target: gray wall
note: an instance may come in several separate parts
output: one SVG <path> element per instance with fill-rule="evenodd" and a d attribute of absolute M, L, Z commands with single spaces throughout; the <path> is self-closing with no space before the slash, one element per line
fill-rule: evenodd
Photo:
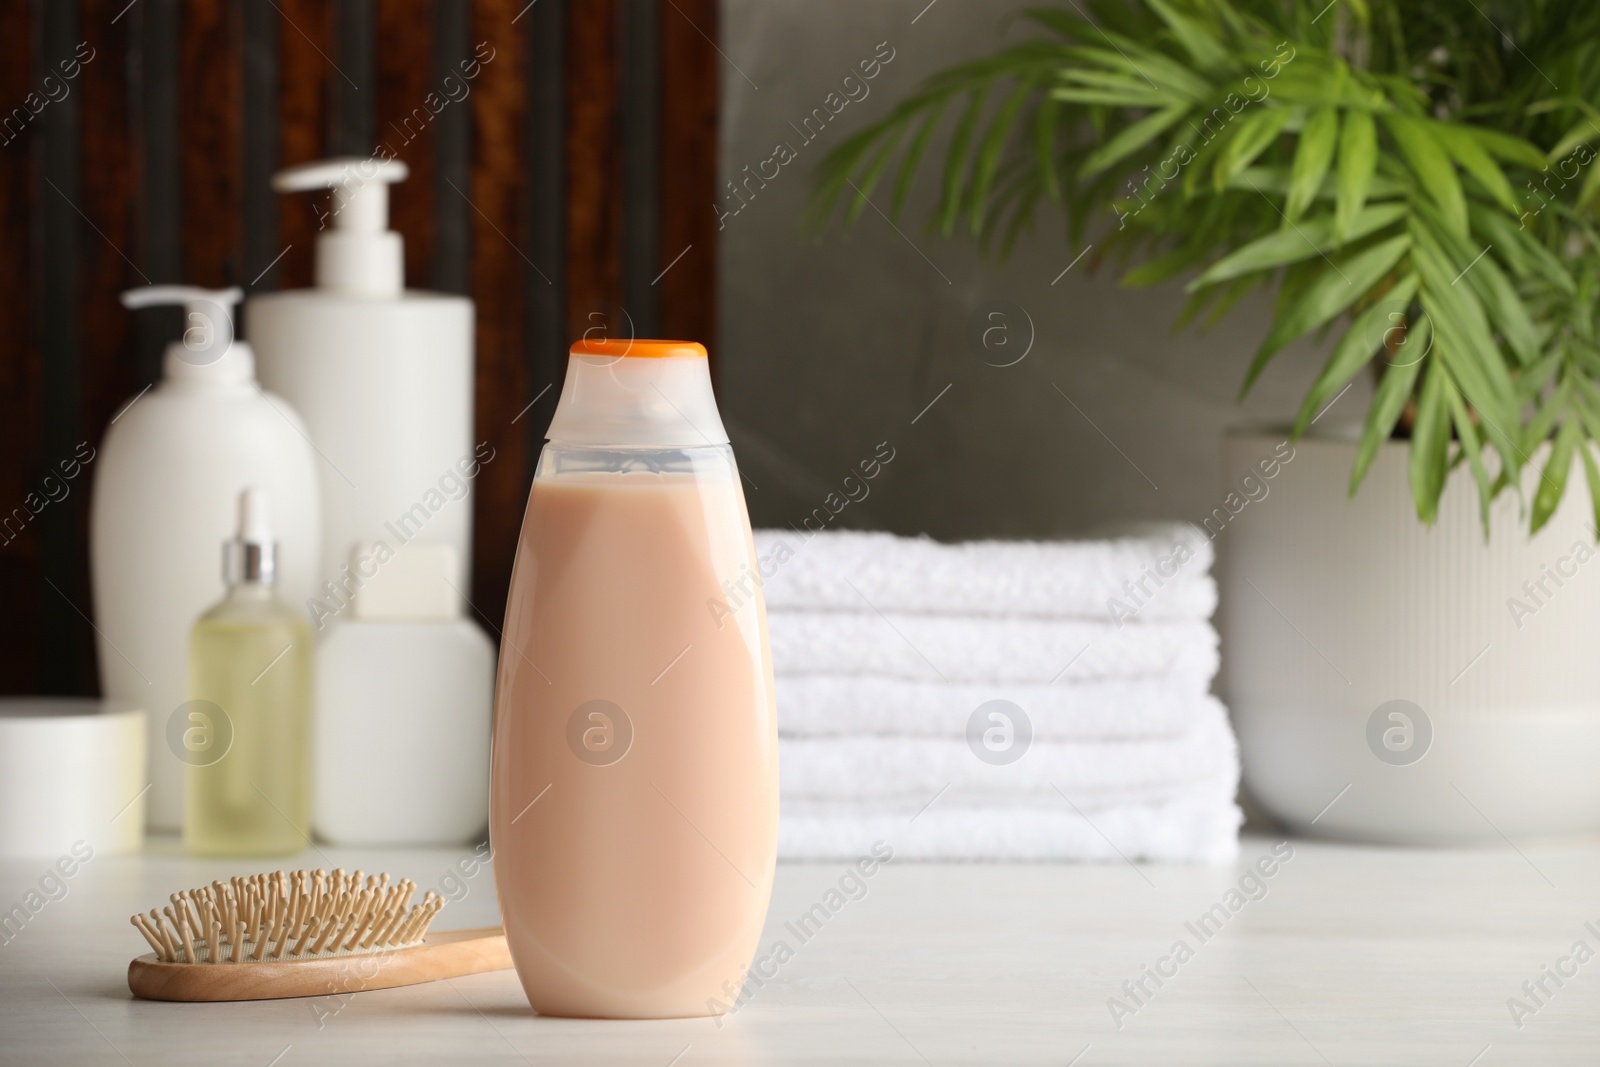
<path fill-rule="evenodd" d="M 1011 5 L 964 0 L 865 2 L 861 0 L 727 0 L 723 8 L 724 178 L 769 157 L 778 141 L 792 142 L 800 155 L 725 224 L 721 234 L 720 403 L 743 468 L 752 517 L 758 525 L 796 524 L 886 439 L 896 453 L 863 502 L 845 507 L 837 525 L 953 538 L 1062 536 L 1123 519 L 1201 518 L 1220 502 L 1220 435 L 1226 426 L 1292 418 L 1323 357 L 1307 344 L 1280 355 L 1244 406 L 1234 403 L 1239 383 L 1268 320 L 1265 301 L 1246 302 L 1208 334 L 1170 329 L 1183 298 L 1180 282 L 1155 290 L 1122 289 L 1111 266 L 1091 274 L 1093 252 L 1052 285 L 1073 257 L 1059 217 L 1045 213 L 1007 263 L 984 259 L 969 242 L 928 234 L 923 220 L 937 181 L 930 169 L 897 232 L 869 208 L 848 238 L 835 229 L 820 246 L 802 240 L 796 229 L 814 169 L 825 153 L 939 69 L 1025 35 L 1025 26 L 1001 27 Z M 1022 306 L 1034 323 L 1036 340 L 1026 359 L 1011 367 L 987 366 L 968 340 L 969 320 L 994 301 Z M 863 101 L 851 104 L 809 145 L 790 129 L 884 40 L 896 51 Z M 1326 423 L 1360 417 L 1368 395 L 1364 378 L 1330 411 Z M 952 388 L 913 425 L 912 421 L 949 383 Z"/>

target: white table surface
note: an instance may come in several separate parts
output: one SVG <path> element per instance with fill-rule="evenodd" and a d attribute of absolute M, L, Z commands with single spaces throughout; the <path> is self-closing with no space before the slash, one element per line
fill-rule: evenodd
<path fill-rule="evenodd" d="M 1272 850 L 1272 838 L 1246 837 L 1239 868 L 889 863 L 869 881 L 866 895 L 845 905 L 730 1021 L 599 1022 L 533 1016 L 512 971 L 346 998 L 204 1005 L 139 1002 L 125 988 L 126 960 L 148 949 L 126 918 L 161 902 L 174 889 L 286 864 L 190 860 L 160 841 L 139 857 L 95 857 L 0 952 L 0 1063 L 297 1065 L 311 1063 L 672 1064 L 1106 1064 L 1436 1064 L 1448 1067 L 1600 1063 L 1600 957 L 1586 962 L 1518 1028 L 1506 1001 L 1581 940 L 1600 952 L 1600 872 L 1600 847 L 1424 852 L 1293 841 L 1294 857 L 1205 944 L 1184 926 L 1223 898 L 1244 865 Z M 297 864 L 386 869 L 430 887 L 466 850 L 373 851 L 324 847 Z M 839 879 L 845 864 L 781 864 L 762 951 Z M 1117 1028 L 1106 1001 L 1183 938 L 1194 956 Z M 440 919 L 440 928 L 496 922 L 491 874 L 485 869 Z M 19 902 L 45 871 L 44 861 L 0 862 L 0 909 Z"/>

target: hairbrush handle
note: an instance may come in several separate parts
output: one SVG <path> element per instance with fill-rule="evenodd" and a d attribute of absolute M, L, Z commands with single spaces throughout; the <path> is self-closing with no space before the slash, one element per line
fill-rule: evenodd
<path fill-rule="evenodd" d="M 130 961 L 127 984 L 134 995 L 143 999 L 174 1001 L 235 1001 L 324 996 L 411 985 L 513 967 L 513 962 L 501 927 L 488 927 L 429 933 L 421 945 L 389 951 L 358 952 L 336 957 L 215 963 L 162 962 L 152 952 Z"/>

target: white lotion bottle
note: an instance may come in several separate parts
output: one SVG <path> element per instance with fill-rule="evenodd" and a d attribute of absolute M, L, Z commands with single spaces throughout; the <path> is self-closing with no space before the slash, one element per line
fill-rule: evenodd
<path fill-rule="evenodd" d="M 447 543 L 455 549 L 456 563 L 449 582 L 465 590 L 471 550 L 471 501 L 440 494 L 439 483 L 456 477 L 457 464 L 472 458 L 473 400 L 473 304 L 464 297 L 403 289 L 403 238 L 388 228 L 388 185 L 408 176 L 404 162 L 343 157 L 290 168 L 275 175 L 274 188 L 281 192 L 332 188 L 331 203 L 316 241 L 314 288 L 253 296 L 247 304 L 248 325 L 264 385 L 286 397 L 301 413 L 327 466 L 322 482 L 323 548 L 316 586 L 339 582 L 351 545 L 393 538 L 386 523 L 412 537 Z"/>
<path fill-rule="evenodd" d="M 458 567 L 452 545 L 414 540 L 395 552 L 382 543 L 356 547 L 348 563 L 356 588 L 345 620 L 329 628 L 318 647 L 314 696 L 314 828 L 322 840 L 341 845 L 410 845 L 466 843 L 487 827 L 495 649 L 485 634 L 461 614 L 460 599 L 448 578 Z"/>
<path fill-rule="evenodd" d="M 183 827 L 185 765 L 168 739 L 169 719 L 188 699 L 188 642 L 195 619 L 226 592 L 216 565 L 217 545 L 233 536 L 240 492 L 258 486 L 274 500 L 280 545 L 280 589 L 292 605 L 303 606 L 310 595 L 321 544 L 317 460 L 300 417 L 284 401 L 263 392 L 256 382 L 251 346 L 234 338 L 230 313 L 241 290 L 214 291 L 180 286 L 155 286 L 124 293 L 123 304 L 135 308 L 180 302 L 186 306 L 184 339 L 167 346 L 161 382 L 135 397 L 113 417 L 101 444 L 91 498 L 90 549 L 98 659 L 104 697 L 146 709 L 151 784 L 147 808 L 150 829 L 175 832 Z"/>

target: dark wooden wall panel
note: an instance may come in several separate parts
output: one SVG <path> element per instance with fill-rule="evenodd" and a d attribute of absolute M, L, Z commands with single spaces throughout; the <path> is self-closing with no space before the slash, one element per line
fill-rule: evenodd
<path fill-rule="evenodd" d="M 183 7 L 183 32 L 180 53 L 180 109 L 183 195 L 184 273 L 186 283 L 217 288 L 250 280 L 242 274 L 244 200 L 243 95 L 243 43 L 242 10 L 237 0 L 195 0 Z"/>
<path fill-rule="evenodd" d="M 336 77 L 331 57 L 336 50 L 333 31 L 333 12 L 325 0 L 274 0 L 284 20 L 279 29 L 279 167 L 286 167 L 323 158 L 327 155 L 330 120 L 330 79 Z M 313 277 L 313 243 L 318 227 L 314 201 L 302 194 L 283 196 L 279 214 L 280 245 L 287 248 L 275 271 L 279 288 L 298 288 L 310 285 Z"/>
<path fill-rule="evenodd" d="M 470 108 L 464 103 L 454 102 L 434 122 L 435 172 L 435 257 L 427 272 L 414 281 L 440 291 L 461 294 L 469 293 L 469 251 L 473 212 L 469 203 L 455 190 L 465 190 L 469 185 L 471 122 Z M 442 74 L 446 71 L 460 71 L 462 63 L 474 59 L 475 42 L 471 40 L 472 12 L 467 5 L 450 0 L 436 3 L 433 32 L 435 48 L 434 69 Z M 536 8 L 541 11 L 561 0 L 547 0 Z"/>
<path fill-rule="evenodd" d="M 330 152 L 336 155 L 369 155 L 376 141 L 374 130 L 376 70 L 374 42 L 375 0 L 335 0 L 326 4 L 334 14 L 334 52 L 335 76 L 330 79 Z"/>
<path fill-rule="evenodd" d="M 136 134 L 141 156 L 140 201 L 137 212 L 142 255 L 137 263 L 154 284 L 182 282 L 182 196 L 179 119 L 181 23 L 180 0 L 143 0 L 129 9 L 125 18 L 136 24 L 137 46 L 130 65 Z M 174 336 L 181 320 L 181 310 L 172 308 L 131 316 L 139 347 L 141 387 L 158 378 L 166 344 Z"/>
<path fill-rule="evenodd" d="M 498 628 L 528 485 L 564 370 L 566 346 L 600 315 L 614 333 L 627 329 L 625 306 L 639 331 L 713 340 L 717 95 L 717 0 L 138 0 L 0 0 L 0 288 L 0 526 L 0 598 L 9 616 L 0 650 L 0 692 L 94 692 L 86 527 L 93 463 L 63 503 L 30 513 L 43 476 L 82 439 L 98 447 L 114 411 L 158 377 L 160 350 L 181 326 L 176 311 L 129 316 L 116 301 L 120 290 L 144 283 L 244 284 L 260 290 L 310 285 L 321 199 L 268 192 L 273 169 L 338 154 L 390 149 L 413 173 L 392 195 L 392 223 L 406 236 L 408 285 L 463 292 L 477 301 L 476 435 L 497 451 L 476 482 L 472 602 L 487 625 Z M 92 51 L 65 98 L 6 132 L 4 119 L 79 42 Z M 465 94 L 444 83 L 477 62 Z"/>
<path fill-rule="evenodd" d="M 459 71 L 451 72 L 448 90 L 434 68 L 432 35 L 424 31 L 436 21 L 432 0 L 379 0 L 376 12 L 377 117 L 376 140 L 378 149 L 407 163 L 410 177 L 392 189 L 390 204 L 391 226 L 405 235 L 405 274 L 409 287 L 428 287 L 436 248 L 437 146 L 436 115 L 457 104 L 451 100 L 465 85 Z"/>
<path fill-rule="evenodd" d="M 620 120 L 620 88 L 617 0 L 572 0 L 568 7 L 567 92 L 566 127 L 567 245 L 565 268 L 568 335 L 575 338 L 601 321 L 592 317 L 621 318 L 615 311 L 622 299 L 621 244 L 623 189 L 620 152 L 617 143 Z M 624 336 L 627 328 L 624 322 L 604 321 L 609 335 Z"/>
<path fill-rule="evenodd" d="M 671 268 L 658 281 L 662 335 L 702 341 L 712 348 L 715 370 L 717 225 L 713 205 L 717 202 L 718 122 L 721 60 L 712 41 L 718 38 L 718 0 L 662 0 L 667 5 L 662 17 L 662 82 L 672 90 L 661 94 L 662 126 L 666 133 L 661 146 L 662 210 L 659 269 Z"/>
<path fill-rule="evenodd" d="M 503 621 L 507 589 L 532 462 L 527 434 L 513 421 L 532 397 L 525 344 L 524 300 L 528 214 L 524 197 L 526 156 L 525 33 L 512 23 L 527 0 L 474 0 L 471 39 L 492 49 L 492 59 L 483 65 L 469 98 L 472 120 L 470 188 L 463 191 L 472 204 L 471 287 L 477 302 L 476 439 L 495 448 L 495 458 L 480 471 L 474 490 L 474 578 L 471 602 L 496 632 Z"/>
<path fill-rule="evenodd" d="M 532 446 L 536 450 L 553 411 L 572 338 L 566 320 L 565 250 L 567 246 L 566 169 L 561 161 L 565 152 L 567 44 L 567 12 L 564 0 L 551 0 L 529 10 L 527 17 L 530 63 L 527 91 L 529 99 L 528 132 L 529 159 L 548 162 L 528 168 L 528 197 L 531 211 L 529 257 L 535 268 L 526 278 L 527 314 L 533 386 L 544 393 L 523 418 Z"/>
<path fill-rule="evenodd" d="M 639 336 L 661 337 L 659 289 L 662 194 L 662 61 L 661 20 L 667 0 L 620 5 L 619 50 L 620 119 L 617 125 L 622 187 L 621 249 L 621 299 Z"/>
<path fill-rule="evenodd" d="M 81 44 L 80 11 L 73 5 L 40 5 L 40 47 L 34 58 L 31 82 L 35 93 L 49 100 L 32 123 L 39 143 L 36 157 L 37 205 L 32 245 L 39 282 L 35 311 L 43 373 L 40 469 L 36 477 L 46 491 L 58 484 L 56 465 L 71 454 L 81 428 L 82 364 L 84 325 L 81 273 L 84 249 L 82 118 L 83 96 L 78 78 L 67 78 L 62 68 Z M 86 553 L 83 518 L 84 493 L 55 491 L 60 499 L 46 499 L 35 520 L 40 541 L 40 568 L 48 590 L 40 592 L 39 637 L 43 654 L 38 682 L 45 692 L 66 692 L 94 674 L 86 616 L 90 606 L 87 574 L 81 563 Z M 81 491 L 82 483 L 66 488 Z"/>
<path fill-rule="evenodd" d="M 121 291 L 150 282 L 141 266 L 145 258 L 136 212 L 142 180 L 142 157 L 135 139 L 135 97 L 129 90 L 130 35 L 138 25 L 131 17 L 116 18 L 126 7 L 126 0 L 84 0 L 81 24 L 82 37 L 93 58 L 81 67 L 78 87 L 82 97 L 82 171 L 79 206 L 92 225 L 80 230 L 81 298 L 94 313 L 83 315 L 81 410 L 84 429 L 97 436 L 120 406 L 144 387 L 130 317 L 118 302 Z"/>
<path fill-rule="evenodd" d="M 36 139 L 26 123 L 7 124 L 30 90 L 33 54 L 39 30 L 28 0 L 0 0 L 0 24 L 8 28 L 0 38 L 0 165 L 0 322 L 0 417 L 0 579 L 0 601 L 9 615 L 5 640 L 0 642 L 0 668 L 11 691 L 36 690 L 39 676 L 38 599 L 46 588 L 41 578 L 39 537 L 26 501 L 40 466 L 42 394 L 42 367 L 33 312 L 37 300 L 31 243 L 35 187 L 32 179 Z"/>
<path fill-rule="evenodd" d="M 134 95 L 129 88 L 130 37 L 138 23 L 120 15 L 126 0 L 84 0 L 80 26 L 87 61 L 79 67 L 78 90 L 81 96 L 81 173 L 78 205 L 89 224 L 79 228 L 79 282 L 82 305 L 96 310 L 82 317 L 79 428 L 85 442 L 97 448 L 99 435 L 121 405 L 143 388 L 137 346 L 129 316 L 117 299 L 123 290 L 148 282 L 138 264 L 144 259 L 136 213 L 142 179 L 141 158 L 135 139 Z M 75 543 L 88 546 L 89 490 L 96 472 L 92 463 L 77 484 L 73 512 Z M 78 668 L 92 677 L 98 677 L 90 630 L 85 623 L 76 630 Z M 84 583 L 79 607 L 93 615 L 93 597 Z"/>
<path fill-rule="evenodd" d="M 280 102 L 278 67 L 280 31 L 294 32 L 285 26 L 273 0 L 243 0 L 243 221 L 242 282 L 248 296 L 257 291 L 270 291 L 278 287 L 275 273 L 278 257 L 283 248 L 279 240 L 280 195 L 271 188 L 271 178 L 279 166 L 279 147 L 277 133 Z"/>

